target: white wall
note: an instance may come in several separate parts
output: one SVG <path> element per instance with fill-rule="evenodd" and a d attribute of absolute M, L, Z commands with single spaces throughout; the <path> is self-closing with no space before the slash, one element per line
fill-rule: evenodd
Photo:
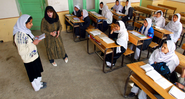
<path fill-rule="evenodd" d="M 69 10 L 68 7 L 68 0 L 46 0 L 48 1 L 48 5 L 51 6 L 53 6 L 56 11 L 56 12 Z"/>
<path fill-rule="evenodd" d="M 0 0 L 1 1 L 0 4 L 0 10 L 1 14 L 0 15 L 0 19 L 3 18 L 17 17 L 19 16 L 19 15 L 16 4 L 15 0 Z"/>

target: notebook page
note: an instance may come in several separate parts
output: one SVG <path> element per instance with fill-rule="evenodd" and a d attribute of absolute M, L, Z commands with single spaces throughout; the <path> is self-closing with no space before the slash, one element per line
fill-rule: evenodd
<path fill-rule="evenodd" d="M 174 86 L 170 89 L 169 94 L 171 95 L 177 99 L 185 99 L 185 93 L 183 92 L 175 86 Z"/>
<path fill-rule="evenodd" d="M 168 87 L 172 86 L 172 83 L 171 83 L 166 79 L 162 77 L 162 78 L 159 79 L 155 81 L 156 83 L 164 89 L 168 88 Z"/>
<path fill-rule="evenodd" d="M 146 73 L 146 75 L 147 75 L 155 81 L 163 77 L 155 70 L 152 70 Z"/>
<path fill-rule="evenodd" d="M 147 72 L 154 69 L 150 64 L 146 64 L 142 66 L 139 66 L 146 71 L 144 72 Z"/>

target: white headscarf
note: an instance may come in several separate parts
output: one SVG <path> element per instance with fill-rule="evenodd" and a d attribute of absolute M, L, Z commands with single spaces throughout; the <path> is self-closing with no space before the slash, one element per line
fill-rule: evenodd
<path fill-rule="evenodd" d="M 152 24 L 152 20 L 149 18 L 144 19 L 147 21 L 148 24 L 147 27 L 143 26 L 143 28 L 142 28 L 141 33 L 144 34 L 146 36 L 148 35 L 148 31 L 150 28 Z M 144 29 L 146 30 L 144 31 Z M 145 29 L 146 28 L 146 29 Z"/>
<path fill-rule="evenodd" d="M 111 11 L 109 10 L 107 5 L 104 5 L 102 11 L 102 16 L 103 16 L 108 19 L 106 19 L 106 20 L 108 24 L 111 24 L 112 22 L 112 17 L 113 15 Z"/>
<path fill-rule="evenodd" d="M 116 3 L 113 7 L 113 9 L 114 9 L 118 12 L 122 12 L 123 6 L 121 5 L 119 0 L 117 1 L 119 1 L 119 5 L 116 5 Z"/>
<path fill-rule="evenodd" d="M 88 11 L 84 9 L 83 10 L 83 18 L 86 18 L 88 15 Z"/>
<path fill-rule="evenodd" d="M 99 5 L 99 9 L 101 10 L 104 9 L 100 7 L 100 3 Z M 103 4 L 103 6 L 104 6 L 104 5 Z"/>
<path fill-rule="evenodd" d="M 31 30 L 26 27 L 26 23 L 30 16 L 31 15 L 24 14 L 23 15 L 19 17 L 19 18 L 14 26 L 13 35 L 15 35 L 18 31 L 23 32 L 27 34 L 28 34 L 33 40 L 34 36 L 31 32 Z"/>
<path fill-rule="evenodd" d="M 79 9 L 80 11 L 80 7 L 77 5 L 75 5 L 74 8 L 75 8 L 75 7 Z M 74 15 L 76 15 L 77 11 L 76 13 L 75 9 L 74 10 Z"/>
<path fill-rule="evenodd" d="M 165 26 L 165 30 L 166 29 L 174 33 L 172 34 L 170 34 L 170 36 L 172 40 L 172 41 L 177 42 L 177 41 L 179 38 L 182 31 L 182 25 L 180 21 L 181 17 L 182 16 L 178 13 L 176 14 L 174 14 L 171 21 Z M 175 23 L 173 20 L 174 15 L 177 15 L 178 17 L 178 19 Z"/>
<path fill-rule="evenodd" d="M 126 9 L 125 14 L 126 15 L 128 15 L 129 9 L 131 6 L 131 0 L 129 0 L 128 3 L 128 4 L 129 5 L 125 6 L 125 11 Z"/>
<path fill-rule="evenodd" d="M 155 62 L 165 62 L 168 67 L 169 68 L 171 73 L 175 70 L 176 66 L 180 65 L 179 64 L 179 60 L 178 57 L 175 53 L 175 49 L 176 49 L 175 43 L 171 40 L 167 40 L 167 45 L 169 52 L 165 54 L 166 53 L 161 52 L 161 48 L 155 50 L 152 54 L 149 59 L 149 64 L 153 64 Z"/>
<path fill-rule="evenodd" d="M 128 34 L 127 30 L 123 21 L 118 21 L 120 26 L 120 30 L 115 32 L 119 33 L 118 36 L 117 41 L 116 39 L 117 44 L 118 44 L 125 48 L 126 49 L 127 49 L 128 39 Z M 117 47 L 116 53 L 121 53 L 121 48 L 119 47 Z"/>
<path fill-rule="evenodd" d="M 163 16 L 163 12 L 160 10 L 159 10 L 155 12 L 156 15 L 159 11 L 161 14 L 162 15 L 158 18 L 156 17 L 152 17 L 153 21 L 154 19 L 154 24 L 159 27 L 163 28 L 165 25 L 165 18 Z"/>

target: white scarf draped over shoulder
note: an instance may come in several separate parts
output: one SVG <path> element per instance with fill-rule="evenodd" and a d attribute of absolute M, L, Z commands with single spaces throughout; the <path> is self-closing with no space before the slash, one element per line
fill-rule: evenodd
<path fill-rule="evenodd" d="M 152 26 L 152 20 L 150 18 L 147 18 L 145 19 L 147 22 L 148 23 L 147 27 L 145 27 L 144 25 L 141 31 L 142 34 L 144 34 L 146 36 L 148 35 L 148 31 L 151 27 Z M 144 31 L 144 29 L 146 30 Z M 146 28 L 146 29 L 145 29 Z"/>
<path fill-rule="evenodd" d="M 26 27 L 26 23 L 30 16 L 31 15 L 23 14 L 24 15 L 20 16 L 13 28 L 14 28 L 13 33 L 14 36 L 17 32 L 22 32 L 27 34 L 33 39 L 34 39 L 34 35 L 30 32 L 32 31 Z"/>
<path fill-rule="evenodd" d="M 128 34 L 127 30 L 123 21 L 118 21 L 120 26 L 120 30 L 115 32 L 116 33 L 118 33 L 118 37 L 116 41 L 117 43 L 118 44 L 126 49 L 127 49 L 128 42 L 129 38 L 128 40 Z M 117 53 L 121 53 L 121 47 L 117 47 L 116 52 Z"/>
<path fill-rule="evenodd" d="M 165 26 L 165 30 L 166 29 L 174 33 L 172 34 L 170 34 L 170 36 L 172 41 L 177 42 L 177 41 L 179 38 L 182 31 L 182 25 L 180 21 L 181 17 L 182 16 L 178 13 L 176 14 L 174 14 L 171 21 Z M 178 19 L 175 23 L 173 20 L 174 15 L 177 15 L 178 17 Z"/>
<path fill-rule="evenodd" d="M 102 11 L 102 16 L 104 16 L 105 17 L 108 24 L 111 24 L 112 22 L 112 20 L 113 16 L 112 18 L 113 15 L 111 11 L 109 10 L 107 5 L 104 5 Z"/>
<path fill-rule="evenodd" d="M 117 1 L 119 1 L 119 5 L 116 5 L 116 3 L 113 7 L 113 9 L 114 9 L 118 12 L 122 12 L 123 6 L 121 5 L 119 0 Z"/>
<path fill-rule="evenodd" d="M 87 17 L 88 15 L 88 11 L 84 9 L 83 10 L 83 19 Z"/>
<path fill-rule="evenodd" d="M 129 5 L 125 6 L 125 11 L 126 9 L 125 14 L 126 15 L 128 15 L 129 11 L 130 6 L 131 8 L 131 0 L 129 0 L 128 3 L 128 4 Z"/>
<path fill-rule="evenodd" d="M 163 16 L 163 12 L 160 10 L 159 10 L 155 12 L 156 15 L 159 11 L 161 14 L 162 15 L 158 18 L 156 17 L 152 17 L 152 20 L 154 20 L 153 24 L 159 27 L 164 28 L 165 26 L 165 18 Z"/>
<path fill-rule="evenodd" d="M 75 7 L 79 9 L 80 11 L 80 7 L 77 5 L 75 5 L 74 7 L 75 9 Z M 75 10 L 74 8 L 74 10 L 74 15 L 78 14 L 77 13 Z"/>
<path fill-rule="evenodd" d="M 167 45 L 169 52 L 165 54 L 166 53 L 161 52 L 161 48 L 155 50 L 151 55 L 149 59 L 149 64 L 153 64 L 155 62 L 165 62 L 168 67 L 169 68 L 171 73 L 172 73 L 179 64 L 179 59 L 177 55 L 175 53 L 175 48 L 176 50 L 175 43 L 171 40 L 167 40 Z"/>

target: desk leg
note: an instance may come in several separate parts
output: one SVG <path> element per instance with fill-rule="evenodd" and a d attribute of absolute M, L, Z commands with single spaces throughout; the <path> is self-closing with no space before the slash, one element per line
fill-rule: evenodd
<path fill-rule="evenodd" d="M 106 53 L 108 49 L 105 49 L 104 53 L 103 64 L 103 72 L 106 73 L 105 70 L 105 63 Z"/>
<path fill-rule="evenodd" d="M 125 83 L 123 96 L 126 98 L 127 98 L 126 93 L 127 88 L 129 80 L 130 75 L 132 74 L 132 70 L 131 69 L 128 75 Z"/>
<path fill-rule="evenodd" d="M 134 60 L 134 58 L 136 47 L 134 44 L 132 50 L 135 52 L 131 55 L 131 59 Z"/>
<path fill-rule="evenodd" d="M 111 62 L 111 69 L 110 67 L 111 71 L 113 67 L 113 63 L 114 53 L 115 49 L 114 51 L 115 48 L 111 49 L 113 50 Z"/>

